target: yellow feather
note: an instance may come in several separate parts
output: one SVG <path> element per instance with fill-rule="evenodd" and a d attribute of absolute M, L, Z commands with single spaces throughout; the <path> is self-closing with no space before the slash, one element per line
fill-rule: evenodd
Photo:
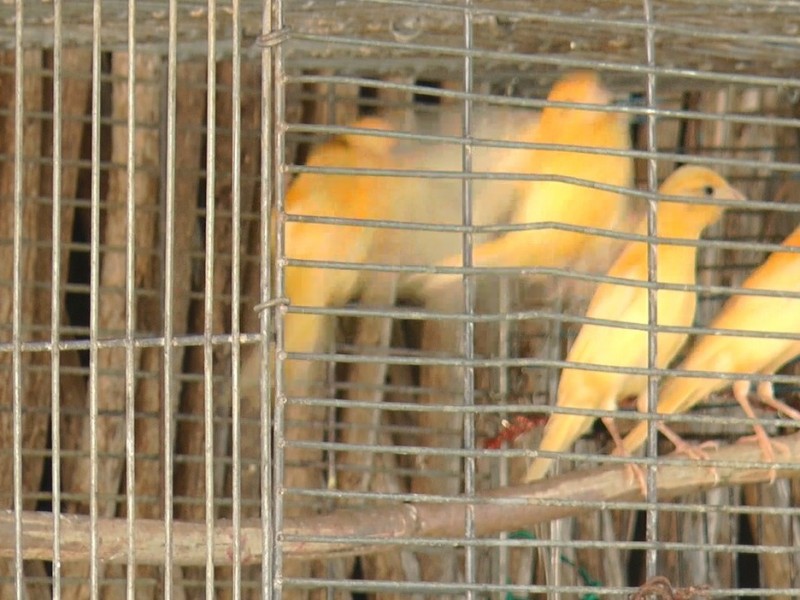
<path fill-rule="evenodd" d="M 617 372 L 613 373 L 591 370 L 591 365 L 611 367 L 643 368 L 647 366 L 648 332 L 630 328 L 626 324 L 646 325 L 648 321 L 648 293 L 645 287 L 608 282 L 599 285 L 587 309 L 586 317 L 619 322 L 619 326 L 584 324 L 568 354 L 568 362 L 589 364 L 589 369 L 565 368 L 560 377 L 557 406 L 598 410 L 614 410 L 622 397 L 642 394 L 646 386 L 646 376 Z M 679 202 L 663 198 L 659 201 L 657 216 L 657 237 L 694 241 L 698 239 L 704 229 L 721 216 L 725 206 Z M 739 201 L 744 197 L 717 174 L 705 168 L 686 166 L 674 172 L 660 187 L 659 195 Z M 663 243 L 656 246 L 658 283 L 690 285 L 695 284 L 696 246 Z M 539 448 L 545 452 L 565 451 L 595 421 L 593 417 L 553 413 L 548 422 Z M 694 319 L 696 296 L 694 291 L 658 290 L 657 295 L 657 322 L 658 326 L 689 327 Z M 639 282 L 647 281 L 647 243 L 636 241 L 628 244 L 609 271 L 609 276 Z M 686 340 L 686 334 L 661 332 L 657 334 L 657 368 L 666 367 Z M 530 465 L 525 481 L 531 481 L 545 477 L 553 459 L 538 458 Z M 637 229 L 641 233 L 646 232 L 646 220 Z"/>
<path fill-rule="evenodd" d="M 800 353 L 800 339 L 771 339 L 756 335 L 746 337 L 720 334 L 701 336 L 678 369 L 688 371 L 737 373 L 742 375 L 755 374 L 772 374 Z M 710 329 L 719 329 L 800 335 L 800 298 L 787 298 L 752 295 L 735 295 L 730 298 L 709 325 Z M 658 414 L 674 414 L 688 411 L 696 404 L 713 393 L 731 385 L 731 380 L 720 378 L 673 377 L 666 380 L 659 394 L 657 409 Z M 742 285 L 745 289 L 800 293 L 800 253 L 778 252 L 774 253 L 746 279 Z M 644 443 L 647 433 L 647 422 L 640 422 L 624 439 L 623 449 L 630 454 Z M 800 247 L 800 226 L 782 244 L 788 247 Z"/>
<path fill-rule="evenodd" d="M 576 179 L 577 183 L 549 180 L 519 182 L 516 205 L 511 223 L 557 223 L 610 230 L 619 229 L 628 216 L 629 200 L 624 192 L 602 190 L 592 186 L 598 184 L 627 188 L 632 185 L 633 163 L 632 158 L 616 154 L 544 149 L 538 149 L 529 153 L 527 163 L 521 167 L 520 172 L 565 179 Z M 612 95 L 601 83 L 596 73 L 578 72 L 566 76 L 554 85 L 548 97 L 548 101 L 587 104 L 587 109 L 548 107 L 543 110 L 540 122 L 526 137 L 531 143 L 575 146 L 589 149 L 623 151 L 631 148 L 627 117 L 623 113 L 592 110 L 592 106 L 608 107 Z M 551 228 L 510 232 L 475 247 L 472 254 L 472 264 L 477 267 L 543 267 L 556 268 L 572 266 L 581 261 L 591 268 L 594 264 L 607 265 L 614 243 L 606 237 Z M 461 277 L 457 275 L 439 275 L 425 279 L 426 289 L 434 289 L 457 283 Z M 463 257 L 458 253 L 440 262 L 440 266 L 461 266 Z"/>

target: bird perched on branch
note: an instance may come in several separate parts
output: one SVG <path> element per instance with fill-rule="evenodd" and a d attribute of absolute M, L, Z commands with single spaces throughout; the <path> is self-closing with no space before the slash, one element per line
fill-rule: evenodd
<path fill-rule="evenodd" d="M 756 418 L 748 399 L 750 382 L 747 376 L 753 374 L 770 375 L 800 354 L 800 252 L 800 226 L 781 243 L 788 249 L 793 248 L 796 252 L 776 251 L 744 281 L 742 288 L 753 291 L 794 294 L 794 296 L 737 294 L 729 298 L 708 327 L 721 332 L 701 336 L 678 368 L 683 371 L 704 372 L 718 372 L 742 375 L 739 381 L 711 376 L 686 377 L 682 376 L 671 377 L 665 381 L 659 395 L 657 410 L 658 414 L 673 414 L 687 411 L 711 394 L 733 384 L 733 395 L 749 417 Z M 757 387 L 758 397 L 767 405 L 793 419 L 800 421 L 800 413 L 774 398 L 771 382 L 764 380 Z M 642 421 L 624 438 L 621 448 L 622 452 L 631 453 L 643 444 L 647 435 L 647 423 Z M 755 423 L 755 434 L 765 460 L 775 460 L 772 445 L 763 427 Z M 664 424 L 659 422 L 658 427 L 681 449 L 687 449 L 685 443 Z M 747 336 L 726 334 L 723 330 L 753 333 Z M 790 337 L 769 337 L 771 333 Z"/>
<path fill-rule="evenodd" d="M 613 97 L 594 72 L 575 72 L 565 76 L 554 85 L 547 98 L 548 102 L 582 104 L 583 108 L 554 105 L 544 107 L 539 125 L 524 137 L 526 141 L 545 146 L 531 151 L 521 172 L 542 176 L 536 180 L 520 181 L 517 186 L 517 198 L 510 222 L 516 224 L 532 223 L 546 225 L 541 228 L 511 231 L 475 247 L 472 253 L 472 264 L 476 267 L 572 267 L 586 263 L 590 268 L 598 257 L 603 270 L 607 267 L 613 242 L 609 237 L 559 228 L 560 223 L 569 226 L 619 230 L 629 214 L 629 200 L 624 190 L 632 186 L 633 160 L 623 153 L 631 148 L 627 116 L 609 109 Z M 426 289 L 438 289 L 460 281 L 460 274 L 437 274 L 423 283 Z M 440 262 L 439 266 L 456 267 L 462 265 L 462 257 L 459 252 Z M 570 148 L 547 148 L 548 144 Z"/>
<path fill-rule="evenodd" d="M 645 241 L 633 241 L 628 243 L 607 274 L 619 282 L 605 282 L 599 285 L 587 309 L 586 317 L 613 323 L 587 323 L 583 325 L 568 354 L 567 362 L 577 365 L 563 369 L 559 383 L 556 406 L 570 409 L 615 410 L 620 399 L 631 396 L 643 397 L 646 387 L 646 376 L 613 370 L 603 371 L 592 369 L 596 365 L 613 369 L 646 368 L 648 361 L 648 331 L 630 327 L 630 323 L 646 327 L 648 320 L 648 289 L 641 284 L 648 281 L 648 249 Z M 709 169 L 685 165 L 668 177 L 660 187 L 656 219 L 657 237 L 665 242 L 654 241 L 656 248 L 656 283 L 681 286 L 677 289 L 659 289 L 657 293 L 657 326 L 662 327 L 689 327 L 693 322 L 696 304 L 696 293 L 683 287 L 695 284 L 697 240 L 705 228 L 718 221 L 726 207 L 724 203 L 712 204 L 703 201 L 743 201 L 744 196 L 717 174 Z M 539 448 L 539 452 L 559 452 L 568 449 L 594 422 L 595 416 L 576 414 L 553 413 L 547 422 Z M 675 332 L 658 332 L 656 367 L 665 368 L 685 342 L 687 334 Z M 539 455 L 528 468 L 526 482 L 545 477 L 554 459 Z M 617 445 L 621 448 L 622 440 L 611 418 L 602 418 Z M 647 234 L 646 218 L 637 229 L 639 234 Z M 701 201 L 688 203 L 685 197 Z"/>

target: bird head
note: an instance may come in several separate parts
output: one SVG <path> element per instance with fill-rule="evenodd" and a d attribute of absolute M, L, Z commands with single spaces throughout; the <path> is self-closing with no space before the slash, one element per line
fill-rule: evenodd
<path fill-rule="evenodd" d="M 365 117 L 351 124 L 350 127 L 367 130 L 375 130 L 375 135 L 367 131 L 352 132 L 336 136 L 324 143 L 316 146 L 312 149 L 307 161 L 308 166 L 323 166 L 348 168 L 352 167 L 369 166 L 369 156 L 386 156 L 396 145 L 397 139 L 384 136 L 379 132 L 392 131 L 389 123 L 377 117 Z"/>
<path fill-rule="evenodd" d="M 567 74 L 554 84 L 547 97 L 548 102 L 559 102 L 603 106 L 609 106 L 613 99 L 611 92 L 603 85 L 598 74 L 590 71 L 578 71 Z M 621 118 L 619 113 L 603 111 L 593 111 L 589 105 L 584 109 L 553 106 L 548 106 L 543 110 L 542 121 L 555 127 L 569 123 L 573 123 L 581 127 L 591 126 L 593 122 Z"/>
<path fill-rule="evenodd" d="M 592 71 L 575 71 L 564 76 L 555 83 L 548 94 L 548 100 L 563 102 L 583 102 L 592 104 L 605 105 L 609 104 L 612 99 L 611 94 L 602 83 L 598 74 Z"/>
<path fill-rule="evenodd" d="M 657 218 L 660 226 L 673 224 L 683 230 L 694 230 L 698 236 L 705 228 L 718 220 L 728 206 L 721 201 L 740 202 L 746 200 L 745 196 L 713 170 L 703 167 L 688 165 L 676 170 L 665 180 L 659 189 L 659 196 L 672 196 L 677 198 L 660 200 Z M 681 202 L 679 198 L 706 199 L 715 201 L 715 203 Z"/>
<path fill-rule="evenodd" d="M 630 147 L 630 136 L 628 128 L 628 116 L 622 112 L 593 109 L 611 106 L 613 98 L 611 92 L 603 85 L 598 74 L 590 71 L 578 71 L 566 75 L 554 84 L 546 100 L 553 102 L 573 103 L 586 106 L 580 107 L 548 106 L 543 109 L 540 120 L 533 137 L 534 141 L 545 144 L 558 144 L 599 148 L 625 149 Z M 571 158 L 581 163 L 593 162 L 594 157 L 590 154 L 583 157 Z M 538 156 L 537 161 L 549 160 Z"/>
<path fill-rule="evenodd" d="M 381 134 L 372 135 L 368 132 L 359 132 L 357 133 L 349 133 L 342 136 L 349 146 L 378 154 L 386 153 L 395 148 L 398 139 L 379 135 Z M 355 121 L 351 126 L 355 128 L 373 130 L 377 132 L 392 131 L 392 126 L 386 121 L 378 117 L 368 116 Z"/>
<path fill-rule="evenodd" d="M 365 130 L 335 136 L 321 144 L 316 145 L 312 148 L 306 161 L 306 166 L 321 168 L 359 169 L 364 171 L 357 175 L 338 175 L 316 172 L 304 172 L 296 175 L 287 190 L 284 204 L 290 213 L 330 216 L 337 215 L 339 199 L 364 194 L 374 195 L 375 182 L 368 170 L 391 168 L 396 139 L 384 136 L 381 132 L 391 130 L 390 124 L 378 118 L 370 117 L 355 122 L 351 126 Z"/>

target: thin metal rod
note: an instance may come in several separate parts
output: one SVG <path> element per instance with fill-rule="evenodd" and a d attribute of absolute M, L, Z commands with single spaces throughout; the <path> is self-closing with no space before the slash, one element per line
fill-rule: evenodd
<path fill-rule="evenodd" d="M 215 277 L 216 187 L 216 119 L 217 115 L 216 98 L 216 40 L 216 0 L 208 0 L 207 39 L 208 46 L 207 63 L 206 155 L 205 244 L 203 308 L 204 318 L 203 343 L 203 387 L 204 401 L 203 408 L 204 442 L 203 448 L 204 464 L 204 489 L 205 530 L 207 542 L 205 550 L 205 592 L 207 599 L 215 596 L 215 571 L 213 559 L 216 514 L 214 502 L 215 498 L 214 392 L 213 376 L 214 364 L 213 324 Z"/>
<path fill-rule="evenodd" d="M 272 496 L 274 507 L 274 530 L 271 542 L 275 547 L 274 564 L 274 586 L 272 591 L 275 599 L 281 600 L 283 591 L 281 583 L 283 574 L 284 554 L 279 538 L 284 527 L 284 496 L 281 492 L 285 481 L 284 450 L 286 421 L 285 416 L 286 394 L 284 378 L 285 350 L 285 307 L 281 307 L 276 314 L 275 323 L 276 344 L 275 349 L 275 382 L 273 436 L 273 483 Z M 273 164 L 272 169 L 274 181 L 276 223 L 275 232 L 275 293 L 277 297 L 285 298 L 285 195 L 284 191 L 285 183 L 284 168 L 286 164 L 285 150 L 286 116 L 284 79 L 285 65 L 282 44 L 276 44 L 273 51 L 275 81 L 274 104 Z M 273 0 L 273 31 L 282 31 L 284 24 L 284 9 L 283 0 Z"/>
<path fill-rule="evenodd" d="M 128 0 L 128 101 L 127 113 L 126 218 L 125 295 L 126 299 L 125 334 L 125 436 L 126 518 L 128 563 L 126 567 L 126 600 L 134 600 L 136 591 L 136 552 L 135 539 L 137 510 L 136 495 L 136 450 L 135 427 L 136 352 L 134 345 L 137 324 L 135 267 L 136 263 L 136 110 L 137 103 L 136 94 L 137 79 L 136 74 L 137 53 L 136 40 L 136 0 Z"/>
<path fill-rule="evenodd" d="M 552 584 L 555 589 L 553 596 L 555 600 L 561 598 L 563 571 L 563 564 L 561 560 L 561 548 L 554 545 L 549 553 L 541 545 L 537 544 L 538 551 L 545 554 L 548 559 L 551 579 L 546 582 Z M 564 520 L 559 519 L 549 522 L 550 543 L 562 544 L 565 526 Z M 547 369 L 548 377 L 548 398 L 558 399 L 558 389 L 560 370 L 553 368 Z M 559 319 L 548 320 L 548 324 L 552 327 L 551 340 L 561 341 L 564 333 L 563 321 Z M 549 349 L 549 355 L 554 361 L 562 358 L 560 343 L 552 343 Z M 564 299 L 557 294 L 554 309 L 560 313 L 564 312 Z M 556 469 L 561 469 L 558 461 L 556 465 Z M 554 471 L 559 474 L 560 470 Z M 553 402 L 551 406 L 557 404 Z"/>
<path fill-rule="evenodd" d="M 464 292 L 464 307 L 467 318 L 463 325 L 463 346 L 465 361 L 474 360 L 474 343 L 475 323 L 469 318 L 475 314 L 475 277 L 466 274 L 463 278 Z M 462 223 L 468 229 L 463 233 L 462 250 L 465 267 L 472 267 L 472 252 L 474 244 L 474 234 L 469 230 L 473 222 L 473 188 L 471 179 L 466 178 L 461 182 L 462 200 Z M 465 95 L 463 106 L 462 134 L 467 141 L 472 138 L 472 117 L 473 107 L 471 96 L 474 91 L 473 57 L 471 53 L 466 53 L 463 60 L 463 84 Z M 473 455 L 464 458 L 464 493 L 468 498 L 476 494 L 476 461 Z M 473 366 L 468 364 L 463 367 L 464 405 L 469 408 L 475 404 L 475 371 Z M 474 545 L 466 545 L 465 550 L 464 576 L 466 584 L 474 584 L 477 580 L 477 555 Z M 474 46 L 472 0 L 465 0 L 463 19 L 465 49 L 472 50 Z M 475 435 L 475 414 L 467 411 L 463 416 L 463 443 L 466 450 L 474 450 L 476 444 Z M 464 534 L 466 539 L 474 539 L 476 532 L 474 509 L 470 505 L 465 512 Z M 473 146 L 468 142 L 462 146 L 462 170 L 467 173 L 471 172 L 473 161 Z M 472 599 L 477 597 L 474 590 L 468 589 L 465 598 Z"/>
<path fill-rule="evenodd" d="M 510 555 L 508 546 L 500 545 L 496 554 L 496 580 L 499 586 L 510 580 Z M 498 323 L 498 357 L 507 359 L 511 354 L 511 346 L 510 342 L 511 330 L 510 323 L 506 321 Z M 507 314 L 511 309 L 511 280 L 507 277 L 503 277 L 500 282 L 498 293 L 498 312 Z M 498 460 L 496 480 L 493 476 L 493 485 L 500 488 L 510 485 L 510 463 L 507 457 L 501 456 Z M 498 367 L 497 392 L 499 398 L 508 398 L 511 389 L 510 382 L 509 369 L 505 367 Z M 497 418 L 504 420 L 508 418 L 508 412 L 502 411 L 497 413 Z M 509 539 L 507 532 L 503 532 L 498 535 L 499 540 L 504 541 Z M 508 449 L 508 443 L 503 441 L 503 449 Z"/>
<path fill-rule="evenodd" d="M 14 83 L 15 87 L 14 132 L 14 174 L 13 193 L 14 197 L 13 220 L 12 313 L 12 333 L 13 341 L 12 364 L 13 392 L 12 405 L 13 492 L 15 545 L 14 564 L 14 575 L 16 596 L 17 600 L 22 600 L 26 597 L 23 566 L 22 541 L 23 488 L 22 483 L 22 409 L 23 399 L 22 362 L 22 256 L 23 214 L 25 207 L 23 190 L 24 125 L 25 114 L 24 107 L 24 78 L 23 26 L 24 20 L 22 0 L 17 0 L 15 7 L 15 66 Z"/>
<path fill-rule="evenodd" d="M 267 350 L 267 344 L 273 312 L 271 308 L 260 311 L 260 333 L 262 337 L 260 396 L 261 409 L 260 413 L 261 449 L 261 518 L 263 554 L 261 568 L 263 594 L 266 598 L 274 587 L 275 527 L 273 497 L 272 460 L 273 449 L 271 432 L 272 420 L 272 407 L 270 392 L 273 382 L 273 375 L 270 369 L 273 364 Z M 273 73 L 275 52 L 271 46 L 265 46 L 262 53 L 261 120 L 261 180 L 260 211 L 261 219 L 260 242 L 260 263 L 261 267 L 260 282 L 260 305 L 272 301 L 271 267 L 273 258 L 270 252 L 270 237 L 274 183 L 273 169 L 275 153 L 273 144 L 274 128 L 274 98 L 278 91 Z M 272 4 L 265 1 L 262 16 L 262 33 L 267 35 L 273 32 Z"/>
<path fill-rule="evenodd" d="M 239 0 L 232 0 L 232 37 L 233 43 L 232 66 L 232 165 L 232 200 L 231 217 L 232 221 L 231 306 L 231 325 L 232 343 L 231 347 L 232 449 L 232 518 L 234 531 L 238 532 L 241 528 L 242 509 L 241 504 L 241 404 L 240 390 L 241 346 L 238 336 L 240 332 L 241 282 L 242 263 L 241 258 L 241 204 L 242 200 L 241 179 L 241 40 L 240 5 Z M 241 599 L 241 543 L 238 535 L 234 538 L 232 558 L 233 594 L 234 600 Z"/>
<path fill-rule="evenodd" d="M 174 477 L 174 415 L 178 413 L 177 392 L 178 388 L 173 366 L 174 346 L 173 342 L 174 332 L 173 311 L 174 297 L 175 247 L 175 216 L 176 134 L 177 74 L 177 37 L 178 7 L 177 0 L 169 0 L 169 30 L 167 64 L 166 129 L 165 193 L 164 236 L 164 297 L 163 301 L 164 321 L 164 343 L 163 352 L 164 386 L 163 391 L 165 402 L 163 417 L 164 515 L 165 526 L 174 521 L 173 481 Z M 165 539 L 164 594 L 166 598 L 172 597 L 174 579 L 174 540 L 171 528 L 167 526 Z"/>
<path fill-rule="evenodd" d="M 53 134 L 52 209 L 51 298 L 51 324 L 50 339 L 53 346 L 50 358 L 51 382 L 51 439 L 52 455 L 51 470 L 52 484 L 53 550 L 52 573 L 52 595 L 55 600 L 61 599 L 61 556 L 60 549 L 61 527 L 61 421 L 61 355 L 58 346 L 61 337 L 62 251 L 62 210 L 62 129 L 63 119 L 62 96 L 62 0 L 54 0 L 53 9 L 53 29 L 54 35 L 53 58 Z"/>
<path fill-rule="evenodd" d="M 99 593 L 98 518 L 99 503 L 98 492 L 98 372 L 99 348 L 97 344 L 99 336 L 100 260 L 100 205 L 101 201 L 100 188 L 101 164 L 100 132 L 101 110 L 101 59 L 102 0 L 94 0 L 92 32 L 93 38 L 92 53 L 91 154 L 91 198 L 90 221 L 90 304 L 89 327 L 89 378 L 90 470 L 90 596 L 92 600 L 99 598 Z"/>
<path fill-rule="evenodd" d="M 646 578 L 649 579 L 657 575 L 658 511 L 654 504 L 646 510 L 646 540 L 648 544 L 645 561 Z M 648 289 L 648 355 L 647 360 L 648 370 L 657 369 L 657 336 L 655 327 L 657 323 L 657 289 L 653 287 Z M 646 55 L 648 67 L 652 68 L 656 66 L 654 16 L 652 0 L 643 0 L 644 13 L 646 25 L 645 34 Z M 647 374 L 648 413 L 656 414 L 658 384 L 659 376 L 651 372 Z M 657 256 L 656 245 L 650 238 L 647 242 L 648 269 L 647 267 L 648 284 L 657 282 Z M 657 149 L 656 117 L 655 113 L 648 113 L 646 121 L 647 141 L 647 150 L 654 155 Z M 647 467 L 646 478 L 646 499 L 653 502 L 657 501 L 657 471 L 654 463 Z M 647 234 L 653 239 L 657 233 L 657 201 L 648 198 L 647 205 Z M 646 90 L 646 106 L 651 109 L 656 106 L 656 74 L 652 70 L 647 73 Z M 651 420 L 648 425 L 648 436 L 645 454 L 649 457 L 657 457 L 657 423 Z M 657 162 L 654 157 L 647 160 L 647 182 L 649 191 L 655 193 L 657 189 Z"/>

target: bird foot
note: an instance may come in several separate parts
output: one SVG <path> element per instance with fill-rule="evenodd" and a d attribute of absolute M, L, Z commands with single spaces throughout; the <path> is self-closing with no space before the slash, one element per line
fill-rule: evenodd
<path fill-rule="evenodd" d="M 684 455 L 693 460 L 700 461 L 706 461 L 710 459 L 709 455 L 707 454 L 706 449 L 717 449 L 720 445 L 715 441 L 710 440 L 697 444 L 692 444 L 686 441 L 666 425 L 663 423 L 658 423 L 657 427 L 661 433 L 671 441 L 675 447 L 675 453 Z M 719 482 L 720 478 L 716 467 L 709 467 L 709 468 L 714 477 L 715 484 Z"/>
<path fill-rule="evenodd" d="M 785 403 L 775 398 L 772 382 L 768 381 L 761 381 L 757 387 L 757 396 L 762 403 L 779 413 L 793 420 L 800 421 L 800 412 L 791 407 Z"/>
<path fill-rule="evenodd" d="M 740 441 L 755 440 L 758 444 L 761 450 L 763 461 L 770 463 L 776 463 L 776 458 L 774 449 L 782 446 L 785 453 L 792 454 L 785 445 L 771 440 L 763 426 L 757 422 L 753 425 L 754 435 L 741 438 Z M 776 399 L 773 392 L 771 383 L 767 381 L 759 385 L 758 394 L 761 400 L 766 404 L 785 414 L 791 418 L 796 419 L 800 414 Z M 736 381 L 733 386 L 733 394 L 747 416 L 754 421 L 757 421 L 757 417 L 750 404 L 748 397 L 750 386 L 749 380 Z M 777 473 L 774 465 L 770 470 L 770 484 L 775 482 Z"/>
<path fill-rule="evenodd" d="M 630 453 L 626 451 L 623 440 L 612 418 L 601 418 L 610 434 L 615 444 L 615 448 L 611 455 L 613 455 L 631 458 Z M 634 479 L 638 481 L 642 495 L 646 497 L 646 479 L 644 471 L 639 465 L 629 462 L 626 466 L 626 470 L 629 476 L 627 482 L 632 483 Z"/>
<path fill-rule="evenodd" d="M 760 446 L 763 461 L 767 463 L 775 463 L 777 459 L 776 456 L 776 450 L 782 454 L 787 458 L 791 456 L 791 451 L 786 444 L 771 439 L 762 426 L 756 426 L 754 435 L 745 436 L 738 439 L 736 443 L 744 443 L 755 442 Z M 776 468 L 773 466 L 770 470 L 770 476 L 769 483 L 773 484 L 777 476 Z"/>
<path fill-rule="evenodd" d="M 638 483 L 641 492 L 643 497 L 647 497 L 647 489 L 646 476 L 643 468 L 637 464 L 630 463 L 626 465 L 625 469 L 628 475 L 628 484 L 632 483 L 635 479 Z"/>
<path fill-rule="evenodd" d="M 683 445 L 679 446 L 676 446 L 675 452 L 679 454 L 684 454 L 688 457 L 694 460 L 709 460 L 710 457 L 706 450 L 716 450 L 720 447 L 718 441 L 708 440 L 698 444 L 694 444 L 683 441 Z"/>

